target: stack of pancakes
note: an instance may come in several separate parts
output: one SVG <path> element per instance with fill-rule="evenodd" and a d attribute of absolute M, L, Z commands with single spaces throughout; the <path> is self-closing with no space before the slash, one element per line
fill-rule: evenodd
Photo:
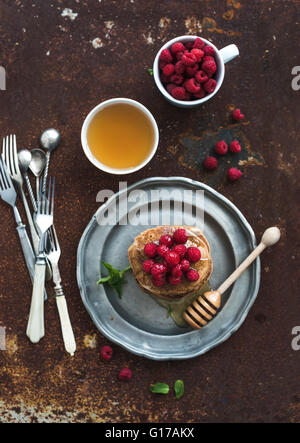
<path fill-rule="evenodd" d="M 147 293 L 168 300 L 178 300 L 190 294 L 199 292 L 203 286 L 207 283 L 211 275 L 213 269 L 213 265 L 210 253 L 210 247 L 208 241 L 200 230 L 196 227 L 184 226 L 160 226 L 146 230 L 138 235 L 128 250 L 129 261 L 136 279 L 141 288 Z M 188 237 L 186 247 L 198 247 L 201 252 L 201 261 L 191 264 L 192 268 L 197 270 L 200 276 L 199 280 L 192 282 L 184 278 L 180 284 L 175 286 L 168 283 L 162 287 L 157 287 L 153 285 L 151 275 L 147 274 L 143 271 L 143 263 L 147 258 L 144 253 L 144 248 L 146 244 L 152 242 L 158 244 L 161 236 L 166 234 L 173 235 L 175 230 L 183 228 L 187 231 Z"/>

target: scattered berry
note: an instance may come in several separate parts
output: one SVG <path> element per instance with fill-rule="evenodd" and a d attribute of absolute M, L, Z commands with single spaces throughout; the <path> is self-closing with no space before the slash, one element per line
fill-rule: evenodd
<path fill-rule="evenodd" d="M 188 238 L 188 236 L 186 230 L 183 228 L 182 228 L 175 230 L 175 231 L 173 235 L 174 241 L 179 244 L 185 244 L 187 242 Z"/>
<path fill-rule="evenodd" d="M 235 109 L 233 113 L 233 116 L 234 120 L 238 121 L 242 121 L 245 117 L 245 115 L 241 113 L 240 109 Z"/>
<path fill-rule="evenodd" d="M 190 267 L 190 262 L 186 259 L 182 259 L 180 263 L 182 271 L 184 272 L 188 271 Z"/>
<path fill-rule="evenodd" d="M 179 254 L 173 251 L 170 251 L 170 252 L 166 254 L 164 258 L 165 258 L 165 263 L 166 261 L 167 266 L 171 267 L 171 268 L 175 266 L 180 263 L 180 258 Z"/>
<path fill-rule="evenodd" d="M 188 272 L 187 270 L 186 276 L 189 281 L 197 281 L 199 278 L 200 277 L 198 272 L 196 270 L 192 269 L 191 268 Z"/>
<path fill-rule="evenodd" d="M 174 73 L 175 67 L 174 65 L 170 63 L 171 64 L 167 64 L 163 69 L 163 74 L 168 77 L 172 75 Z"/>
<path fill-rule="evenodd" d="M 174 285 L 178 285 L 182 282 L 182 278 L 180 277 L 174 277 L 171 275 L 170 277 L 169 275 L 168 281 L 170 284 L 176 286 Z"/>
<path fill-rule="evenodd" d="M 178 278 L 182 278 L 183 273 L 182 268 L 180 264 L 176 265 L 173 269 L 172 267 L 171 273 L 172 277 Z"/>
<path fill-rule="evenodd" d="M 178 100 L 185 100 L 186 98 L 186 92 L 184 88 L 179 86 L 175 88 L 174 88 L 171 93 L 173 97 L 174 98 Z"/>
<path fill-rule="evenodd" d="M 240 143 L 236 140 L 234 140 L 230 145 L 230 151 L 233 153 L 237 153 L 241 152 L 241 148 L 242 150 Z"/>
<path fill-rule="evenodd" d="M 195 78 L 197 82 L 201 84 L 202 83 L 204 83 L 208 81 L 208 77 L 206 73 L 204 71 L 200 70 L 196 72 Z"/>
<path fill-rule="evenodd" d="M 226 142 L 223 140 L 221 141 L 219 141 L 215 146 L 215 151 L 217 154 L 222 156 L 227 154 L 228 150 L 228 146 Z"/>
<path fill-rule="evenodd" d="M 157 245 L 153 243 L 149 243 L 145 245 L 144 250 L 145 255 L 150 258 L 154 258 L 156 256 L 157 250 Z"/>
<path fill-rule="evenodd" d="M 209 170 L 213 170 L 217 169 L 218 165 L 218 161 L 215 157 L 209 156 L 204 160 L 204 167 Z"/>
<path fill-rule="evenodd" d="M 186 255 L 187 259 L 192 263 L 194 263 L 198 262 L 201 258 L 201 252 L 199 248 L 195 247 L 189 247 L 187 250 Z"/>
<path fill-rule="evenodd" d="M 204 90 L 210 94 L 213 93 L 216 88 L 217 84 L 216 80 L 212 79 L 209 79 L 208 81 L 203 84 L 203 86 Z"/>
<path fill-rule="evenodd" d="M 168 49 L 164 49 L 161 53 L 159 59 L 164 62 L 168 63 L 172 62 L 172 56 L 169 50 Z"/>
<path fill-rule="evenodd" d="M 173 239 L 171 235 L 167 234 L 160 236 L 159 244 L 162 245 L 164 245 L 170 247 L 171 247 L 173 243 Z"/>
<path fill-rule="evenodd" d="M 107 361 L 111 360 L 113 353 L 113 351 L 111 347 L 106 345 L 102 347 L 100 352 L 103 359 Z"/>
<path fill-rule="evenodd" d="M 159 279 L 163 278 L 165 274 L 166 274 L 168 270 L 166 266 L 164 264 L 160 263 L 155 263 L 151 268 L 151 273 L 154 278 L 155 279 Z"/>
<path fill-rule="evenodd" d="M 145 273 L 150 274 L 151 273 L 151 269 L 154 264 L 155 264 L 154 260 L 150 259 L 143 261 L 143 270 Z"/>
<path fill-rule="evenodd" d="M 230 170 L 229 168 L 227 175 L 228 173 L 228 179 L 231 181 L 235 181 L 239 180 L 242 176 L 243 175 L 241 171 L 235 168 L 231 168 Z"/>
<path fill-rule="evenodd" d="M 170 252 L 170 248 L 167 246 L 163 244 L 163 245 L 158 246 L 157 250 L 157 254 L 162 257 L 164 257 L 166 253 Z"/>
<path fill-rule="evenodd" d="M 127 381 L 131 379 L 132 377 L 132 371 L 128 368 L 123 368 L 119 373 L 119 379 L 125 381 Z"/>
<path fill-rule="evenodd" d="M 193 48 L 201 49 L 204 48 L 205 44 L 203 40 L 200 38 L 196 38 L 193 45 Z"/>
<path fill-rule="evenodd" d="M 185 47 L 184 46 L 181 42 L 177 42 L 173 44 L 171 48 L 171 52 L 174 54 L 177 54 L 179 52 L 183 52 L 185 51 Z"/>
<path fill-rule="evenodd" d="M 175 246 L 172 250 L 177 253 L 180 257 L 181 258 L 183 258 L 185 256 L 186 252 L 186 246 L 183 244 L 179 244 Z"/>
<path fill-rule="evenodd" d="M 186 54 L 185 52 L 181 59 L 186 66 L 194 66 L 197 61 L 196 56 L 194 54 L 187 52 Z"/>

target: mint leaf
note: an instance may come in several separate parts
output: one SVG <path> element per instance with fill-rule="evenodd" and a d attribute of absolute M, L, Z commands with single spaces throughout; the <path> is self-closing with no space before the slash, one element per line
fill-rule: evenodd
<path fill-rule="evenodd" d="M 174 385 L 174 389 L 176 397 L 176 399 L 180 399 L 184 394 L 184 382 L 181 380 L 177 380 Z"/>
<path fill-rule="evenodd" d="M 152 393 L 159 394 L 168 394 L 169 390 L 169 385 L 164 383 L 157 383 L 155 384 L 150 386 L 150 389 Z"/>
<path fill-rule="evenodd" d="M 169 305 L 168 304 L 168 308 L 167 315 L 166 315 L 168 319 L 170 317 L 173 311 L 172 307 Z"/>
<path fill-rule="evenodd" d="M 98 284 L 102 284 L 107 283 L 114 289 L 115 289 L 120 299 L 121 297 L 122 299 L 122 287 L 125 282 L 124 275 L 125 272 L 131 269 L 131 265 L 122 270 L 121 271 L 116 269 L 111 265 L 103 261 L 104 262 L 102 262 L 104 266 L 108 271 L 109 275 L 107 277 L 103 277 L 96 283 Z"/>
<path fill-rule="evenodd" d="M 153 76 L 153 69 L 147 69 L 148 73 L 152 76 Z"/>

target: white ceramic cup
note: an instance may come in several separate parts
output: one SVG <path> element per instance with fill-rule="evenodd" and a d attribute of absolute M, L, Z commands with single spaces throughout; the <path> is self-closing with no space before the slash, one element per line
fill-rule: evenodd
<path fill-rule="evenodd" d="M 166 43 L 158 52 L 155 59 L 153 67 L 153 73 L 155 82 L 162 95 L 171 103 L 176 106 L 184 108 L 191 108 L 199 106 L 212 98 L 218 92 L 222 85 L 225 73 L 225 64 L 239 55 L 239 51 L 237 46 L 233 44 L 227 46 L 220 50 L 219 50 L 209 41 L 201 37 L 189 35 L 177 37 Z M 215 91 L 212 93 L 207 95 L 201 99 L 190 101 L 184 101 L 178 100 L 172 97 L 165 88 L 160 79 L 159 61 L 159 57 L 163 49 L 170 49 L 173 44 L 177 42 L 195 41 L 197 38 L 201 38 L 206 44 L 212 46 L 215 50 L 216 54 L 215 57 L 218 69 L 215 77 L 217 84 Z"/>
<path fill-rule="evenodd" d="M 145 106 L 138 102 L 134 100 L 125 98 L 115 98 L 103 102 L 95 107 L 88 115 L 85 120 L 82 127 L 81 136 L 81 141 L 83 149 L 85 154 L 92 164 L 93 164 L 99 169 L 105 172 L 112 174 L 116 174 L 120 175 L 132 173 L 137 171 L 144 167 L 147 163 L 148 164 L 153 157 L 157 149 L 159 140 L 159 132 L 157 124 L 153 116 L 150 112 Z M 154 140 L 152 148 L 148 156 L 142 163 L 137 166 L 130 168 L 122 169 L 112 168 L 100 162 L 93 154 L 88 144 L 87 137 L 87 133 L 90 123 L 96 114 L 101 111 L 105 108 L 117 104 L 126 104 L 135 107 L 141 111 L 147 117 L 151 124 L 153 129 L 154 135 Z"/>

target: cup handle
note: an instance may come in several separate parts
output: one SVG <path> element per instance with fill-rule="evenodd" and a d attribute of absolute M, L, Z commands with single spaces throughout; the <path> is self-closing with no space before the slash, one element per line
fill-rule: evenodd
<path fill-rule="evenodd" d="M 219 52 L 223 60 L 224 64 L 225 64 L 230 61 L 237 57 L 239 55 L 239 51 L 238 47 L 234 44 L 231 44 L 221 49 Z"/>

